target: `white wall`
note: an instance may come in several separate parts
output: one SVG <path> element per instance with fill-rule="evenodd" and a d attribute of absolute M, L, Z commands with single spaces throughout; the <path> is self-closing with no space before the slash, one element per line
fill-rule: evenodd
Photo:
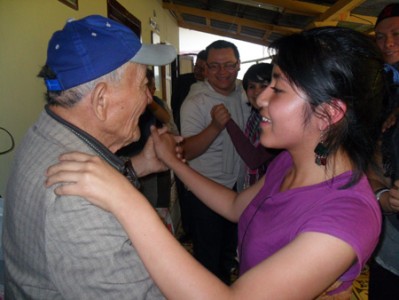
<path fill-rule="evenodd" d="M 5 128 L 12 133 L 18 146 L 26 130 L 33 124 L 44 105 L 44 96 L 45 89 L 42 81 L 36 76 L 46 59 L 47 43 L 53 32 L 62 28 L 68 18 L 72 17 L 77 19 L 92 14 L 98 14 L 106 16 L 106 0 L 79 0 L 79 11 L 74 10 L 56 0 L 0 0 L 0 64 L 1 68 L 0 77 L 0 126 Z M 178 26 L 168 11 L 163 10 L 161 0 L 120 0 L 118 1 L 142 22 L 142 36 L 143 42 L 149 43 L 151 28 L 148 20 L 155 13 L 160 30 L 161 42 L 168 42 L 178 48 Z M 4 196 L 6 183 L 15 151 L 0 156 L 0 195 Z M 0 130 L 0 152 L 6 149 L 10 143 L 7 135 Z"/>

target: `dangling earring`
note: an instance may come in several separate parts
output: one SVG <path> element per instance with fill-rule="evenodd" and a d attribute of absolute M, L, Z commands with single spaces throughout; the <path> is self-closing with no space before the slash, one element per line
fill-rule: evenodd
<path fill-rule="evenodd" d="M 327 162 L 327 157 L 329 153 L 329 149 L 324 145 L 323 136 L 323 132 L 320 138 L 320 142 L 319 142 L 314 150 L 315 156 L 315 163 L 320 166 L 325 166 Z"/>

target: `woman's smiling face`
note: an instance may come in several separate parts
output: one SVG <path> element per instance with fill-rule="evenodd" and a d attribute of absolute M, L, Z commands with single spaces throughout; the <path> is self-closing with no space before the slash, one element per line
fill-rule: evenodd
<path fill-rule="evenodd" d="M 306 120 L 306 111 L 310 109 L 306 94 L 290 82 L 278 66 L 274 66 L 271 84 L 257 97 L 257 104 L 260 108 L 260 112 L 262 119 L 260 126 L 262 134 L 260 140 L 263 146 L 271 148 L 290 149 L 304 142 L 304 136 L 311 132 L 312 120 L 315 115 L 311 115 L 310 120 Z M 314 132 L 321 132 L 314 128 Z"/>

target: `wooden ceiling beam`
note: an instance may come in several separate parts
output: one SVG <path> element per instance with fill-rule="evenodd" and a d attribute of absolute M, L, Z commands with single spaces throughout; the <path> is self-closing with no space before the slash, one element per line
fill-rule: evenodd
<path fill-rule="evenodd" d="M 242 27 L 239 23 L 237 26 L 237 35 L 240 35 L 241 33 Z"/>
<path fill-rule="evenodd" d="M 246 26 L 252 28 L 264 30 L 268 30 L 276 32 L 284 35 L 293 33 L 301 31 L 300 29 L 292 27 L 279 26 L 275 25 L 246 19 L 238 17 L 214 12 L 185 6 L 168 3 L 163 2 L 163 8 L 171 10 L 177 12 L 181 14 L 189 14 L 195 16 L 200 16 L 206 19 L 206 18 L 217 20 L 223 22 L 235 24 L 239 26 Z"/>
<path fill-rule="evenodd" d="M 366 0 L 349 0 L 339 1 L 334 5 L 330 7 L 329 6 L 310 3 L 308 2 L 292 0 L 254 0 L 257 2 L 263 4 L 269 4 L 283 9 L 285 13 L 296 14 L 313 17 L 320 18 L 324 18 L 323 15 L 330 14 L 337 9 L 339 10 L 341 6 L 351 7 L 350 9 L 346 9 L 347 14 L 334 14 L 333 21 L 343 21 L 343 16 L 345 17 L 345 21 L 367 25 L 371 24 L 375 24 L 377 18 L 358 14 L 351 14 L 351 10 L 359 6 L 359 5 Z"/>
<path fill-rule="evenodd" d="M 262 38 L 262 39 L 264 43 L 264 45 L 266 45 L 269 37 L 271 36 L 272 32 L 268 31 L 265 31 L 265 33 Z"/>
<path fill-rule="evenodd" d="M 282 26 L 248 19 L 230 14 L 221 13 L 209 10 L 209 0 L 202 0 L 205 8 L 201 9 L 188 6 L 184 4 L 174 4 L 173 1 L 169 2 L 162 2 L 163 8 L 169 10 L 175 17 L 179 26 L 181 27 L 224 36 L 262 45 L 266 45 L 270 37 L 273 33 L 284 35 L 300 32 L 302 29 L 294 27 Z M 352 11 L 361 5 L 366 0 L 338 0 L 334 5 L 330 6 L 314 4 L 298 0 L 254 0 L 250 4 L 258 3 L 263 4 L 269 4 L 281 8 L 280 12 L 284 14 L 288 13 L 297 14 L 313 17 L 314 21 L 309 24 L 305 29 L 324 26 L 338 26 L 340 22 L 347 22 L 356 24 L 366 33 L 372 32 L 377 18 L 358 14 L 353 14 Z M 259 30 L 264 32 L 262 37 L 246 35 L 244 26 L 254 30 Z M 184 15 L 189 15 L 203 19 L 203 24 L 192 22 Z M 214 21 L 226 23 L 227 29 L 218 28 L 213 26 Z M 228 24 L 235 24 L 230 29 Z"/>
<path fill-rule="evenodd" d="M 350 15 L 352 10 L 357 7 L 362 3 L 366 1 L 364 0 L 339 0 L 326 11 L 322 14 L 319 16 L 317 21 L 322 22 L 332 21 L 339 20 L 346 20 Z"/>
<path fill-rule="evenodd" d="M 292 0 L 256 0 L 256 2 L 273 5 L 274 6 L 280 7 L 285 10 L 284 11 L 288 13 L 301 14 L 307 16 L 317 16 L 326 11 L 329 7 L 327 6 L 315 4 L 307 2 Z"/>
<path fill-rule="evenodd" d="M 306 27 L 307 29 L 315 27 L 328 26 L 337 26 L 339 21 L 344 21 L 364 25 L 371 25 L 375 24 L 376 18 L 374 17 L 370 17 L 357 14 L 352 14 L 352 10 L 354 9 L 364 2 L 366 0 L 339 0 L 326 11 L 322 14 L 313 22 Z"/>

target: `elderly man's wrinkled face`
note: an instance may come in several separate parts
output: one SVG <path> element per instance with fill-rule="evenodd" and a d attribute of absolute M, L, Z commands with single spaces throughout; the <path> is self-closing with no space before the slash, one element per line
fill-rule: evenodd
<path fill-rule="evenodd" d="M 114 141 L 110 148 L 110 150 L 114 152 L 124 146 L 136 141 L 140 138 L 140 129 L 138 126 L 139 119 L 141 115 L 145 110 L 152 98 L 147 86 L 146 69 L 145 65 L 130 63 L 125 72 L 120 82 L 112 88 L 112 109 L 110 110 L 109 121 L 108 119 L 110 132 L 114 135 Z"/>

